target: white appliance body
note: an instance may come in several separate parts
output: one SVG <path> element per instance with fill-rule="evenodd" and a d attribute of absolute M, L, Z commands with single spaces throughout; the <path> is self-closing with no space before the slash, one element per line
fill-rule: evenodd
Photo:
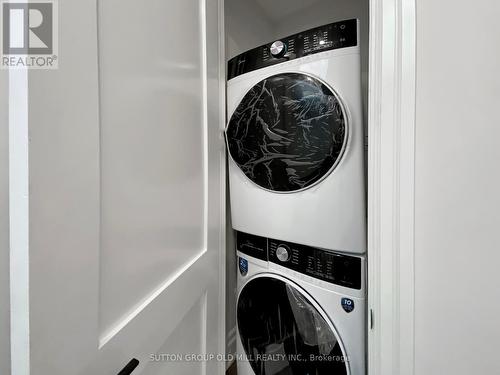
<path fill-rule="evenodd" d="M 278 192 L 263 188 L 252 182 L 235 161 L 230 152 L 229 165 L 229 173 L 232 226 L 236 230 L 266 237 L 271 237 L 332 250 L 363 254 L 366 250 L 366 200 L 364 157 L 364 135 L 362 117 L 362 101 L 360 67 L 360 50 L 358 41 L 356 46 L 341 48 L 313 54 L 259 69 L 231 78 L 227 84 L 227 107 L 230 120 L 245 96 L 257 83 L 278 74 L 296 73 L 312 77 L 322 82 L 335 93 L 341 103 L 346 120 L 346 139 L 343 152 L 336 166 L 313 186 L 293 192 Z"/>
<path fill-rule="evenodd" d="M 271 280 L 275 279 L 285 283 L 299 292 L 321 315 L 328 324 L 328 328 L 322 327 L 322 331 L 330 329 L 338 339 L 342 354 L 346 358 L 345 369 L 335 370 L 318 370 L 320 375 L 325 373 L 354 375 L 366 375 L 366 369 L 365 353 L 366 347 L 366 318 L 365 275 L 365 260 L 364 256 L 359 256 L 361 269 L 361 288 L 356 290 L 321 280 L 290 269 L 281 265 L 256 258 L 238 251 L 239 262 L 246 262 L 246 274 L 242 275 L 240 263 L 237 286 L 238 298 L 238 309 L 241 304 L 248 305 L 240 301 L 245 288 L 252 282 L 259 279 Z M 290 371 L 285 373 L 309 373 L 308 370 L 292 370 L 287 368 L 287 362 L 278 356 L 285 356 L 283 340 L 272 341 L 274 336 L 280 334 L 269 329 L 270 344 L 266 347 L 273 348 L 267 351 L 270 356 L 266 358 L 268 362 L 260 362 L 260 366 L 268 366 L 260 373 L 271 374 L 276 374 L 283 370 Z M 241 332 L 242 326 L 253 324 L 241 321 L 240 312 L 237 308 L 238 319 L 237 342 L 237 366 L 239 375 L 256 375 L 250 360 L 252 355 L 245 350 L 243 342 L 255 343 L 256 339 L 250 338 Z M 256 324 L 264 326 L 273 326 L 272 319 L 259 320 L 266 315 L 255 313 Z M 355 308 L 349 312 L 345 311 L 342 305 L 342 300 L 347 298 Z M 265 295 L 273 292 L 272 288 L 262 288 L 261 293 Z M 269 300 L 280 299 L 279 295 L 268 295 Z M 249 327 L 250 331 L 259 331 L 255 327 Z M 302 353 L 306 359 L 308 354 Z"/>

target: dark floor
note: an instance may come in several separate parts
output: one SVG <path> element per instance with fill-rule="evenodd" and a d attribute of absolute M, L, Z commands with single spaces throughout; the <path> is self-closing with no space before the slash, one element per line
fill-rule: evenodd
<path fill-rule="evenodd" d="M 232 362 L 234 363 L 227 369 L 226 374 L 227 375 L 237 375 L 236 364 L 236 362 Z"/>

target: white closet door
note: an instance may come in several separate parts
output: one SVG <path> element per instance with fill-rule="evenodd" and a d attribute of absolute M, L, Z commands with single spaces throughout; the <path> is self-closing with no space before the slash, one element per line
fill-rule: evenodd
<path fill-rule="evenodd" d="M 134 358 L 140 363 L 131 374 L 223 374 L 225 364 L 216 360 L 204 361 L 202 357 L 224 352 L 224 247 L 225 193 L 223 125 L 224 85 L 220 42 L 222 6 L 218 0 L 83 0 L 79 1 L 59 1 L 59 70 L 28 72 L 29 186 L 29 214 L 15 220 L 29 224 L 29 245 L 26 257 L 17 257 L 29 267 L 29 289 L 23 288 L 25 278 L 13 276 L 12 291 L 29 301 L 29 320 L 13 315 L 12 326 L 25 335 L 30 344 L 13 346 L 16 358 L 30 359 L 29 373 L 33 375 L 116 375 Z M 21 137 L 10 152 L 22 153 L 26 145 Z M 14 364 L 14 375 L 27 375 L 24 366 Z"/>

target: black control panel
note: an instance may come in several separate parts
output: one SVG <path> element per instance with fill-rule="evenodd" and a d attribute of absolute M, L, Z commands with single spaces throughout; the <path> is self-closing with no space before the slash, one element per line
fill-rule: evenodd
<path fill-rule="evenodd" d="M 237 231 L 236 233 L 237 249 L 243 253 L 261 260 L 268 261 L 268 248 L 267 244 L 269 239 L 262 237 L 253 235 L 242 232 Z"/>
<path fill-rule="evenodd" d="M 289 242 L 256 236 L 240 232 L 237 232 L 237 249 L 241 252 L 248 255 L 262 260 L 266 260 L 309 276 L 342 286 L 359 290 L 362 286 L 362 265 L 361 258 L 337 253 L 312 247 Z"/>
<path fill-rule="evenodd" d="M 261 68 L 281 63 L 312 54 L 335 49 L 357 46 L 357 19 L 352 19 L 322 26 L 289 36 L 253 49 L 246 52 L 235 57 L 228 62 L 228 80 L 242 74 Z"/>

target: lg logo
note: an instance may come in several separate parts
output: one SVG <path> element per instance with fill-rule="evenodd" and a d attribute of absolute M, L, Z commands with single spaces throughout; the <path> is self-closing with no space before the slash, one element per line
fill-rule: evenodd
<path fill-rule="evenodd" d="M 3 3 L 3 53 L 20 55 L 25 54 L 53 54 L 53 3 Z"/>

